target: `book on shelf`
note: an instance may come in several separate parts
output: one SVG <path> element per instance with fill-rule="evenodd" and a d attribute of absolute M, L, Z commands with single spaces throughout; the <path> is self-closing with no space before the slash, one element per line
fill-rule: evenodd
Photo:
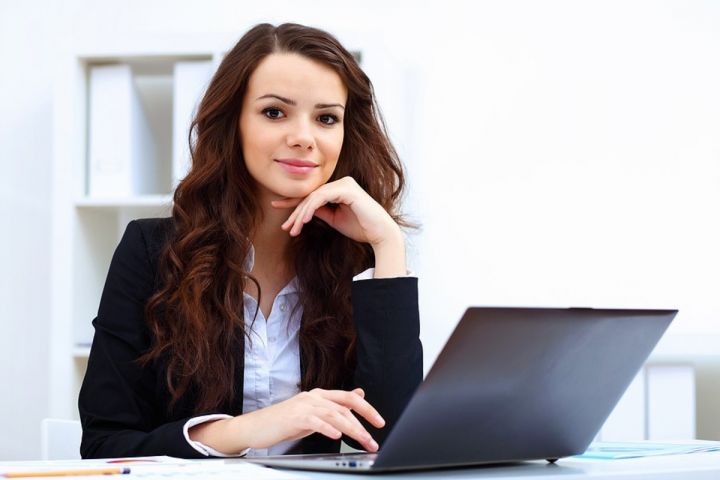
<path fill-rule="evenodd" d="M 91 66 L 89 73 L 89 98 L 88 191 L 89 197 L 127 197 L 150 192 L 156 182 L 157 162 L 155 156 L 155 147 L 151 129 L 134 80 L 131 66 L 125 64 L 113 65 Z"/>

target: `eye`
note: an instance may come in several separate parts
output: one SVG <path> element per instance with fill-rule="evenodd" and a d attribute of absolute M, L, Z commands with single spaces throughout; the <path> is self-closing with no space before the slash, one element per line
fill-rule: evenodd
<path fill-rule="evenodd" d="M 321 123 L 322 123 L 326 125 L 332 125 L 338 123 L 339 121 L 338 117 L 332 114 L 323 114 L 318 117 Z"/>
<path fill-rule="evenodd" d="M 271 119 L 277 119 L 281 118 L 285 115 L 284 114 L 280 109 L 273 107 L 268 107 L 262 111 L 263 115 Z"/>

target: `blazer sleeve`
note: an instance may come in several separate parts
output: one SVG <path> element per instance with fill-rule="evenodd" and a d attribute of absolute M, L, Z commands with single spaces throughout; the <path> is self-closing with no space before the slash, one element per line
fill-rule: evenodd
<path fill-rule="evenodd" d="M 358 280 L 353 282 L 352 291 L 353 317 L 357 334 L 357 363 L 352 388 L 361 387 L 365 392 L 365 399 L 376 408 L 386 421 L 386 425 L 378 430 L 361 418 L 361 422 L 377 442 L 381 446 L 422 380 L 423 352 L 419 337 L 418 280 L 415 276 L 393 278 Z M 362 448 L 352 439 L 344 436 L 344 441 L 355 448 Z"/>
<path fill-rule="evenodd" d="M 158 378 L 155 367 L 138 365 L 136 359 L 150 347 L 150 335 L 144 319 L 144 308 L 155 287 L 155 259 L 151 258 L 146 237 L 139 221 L 131 221 L 113 256 L 99 306 L 98 314 L 93 322 L 95 332 L 86 373 L 79 396 L 79 410 L 83 431 L 80 454 L 84 458 L 163 455 L 190 458 L 203 458 L 202 454 L 190 446 L 184 437 L 183 426 L 189 418 L 175 418 L 170 421 L 161 393 L 165 378 Z"/>

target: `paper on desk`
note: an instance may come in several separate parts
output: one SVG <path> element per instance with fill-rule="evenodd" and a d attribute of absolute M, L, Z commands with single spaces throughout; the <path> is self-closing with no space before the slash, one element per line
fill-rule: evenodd
<path fill-rule="evenodd" d="M 135 465 L 177 465 L 191 463 L 194 461 L 190 460 L 166 456 L 153 456 L 149 457 L 135 457 L 104 459 L 90 459 L 82 460 L 78 459 L 56 460 L 28 461 L 16 461 L 0 462 L 0 473 L 5 473 L 18 471 L 43 470 L 80 469 L 92 469 L 103 468 L 111 466 L 126 467 L 131 467 Z"/>
<path fill-rule="evenodd" d="M 584 454 L 575 457 L 575 458 L 598 459 L 625 459 L 664 455 L 686 454 L 717 451 L 720 451 L 720 442 L 699 442 L 677 443 L 637 442 L 593 442 Z"/>
<path fill-rule="evenodd" d="M 116 477 L 122 480 L 140 479 L 145 480 L 236 480 L 244 478 L 249 478 L 263 480 L 279 480 L 305 478 L 287 471 L 270 469 L 256 464 L 239 461 L 228 463 L 221 459 L 191 460 L 169 457 L 132 457 L 134 458 L 111 459 L 45 461 L 25 462 L 0 462 L 0 476 L 5 473 L 72 470 L 90 470 L 115 465 L 130 468 L 131 474 Z M 97 476 L 69 476 L 62 476 L 63 480 L 91 480 Z M 106 480 L 109 476 L 100 476 Z"/>
<path fill-rule="evenodd" d="M 308 478 L 286 471 L 267 468 L 257 464 L 241 462 L 225 463 L 221 461 L 200 461 L 181 465 L 166 465 L 131 467 L 131 474 L 122 480 L 130 480 L 134 478 L 145 480 L 167 480 L 171 479 L 204 480 L 236 480 L 244 478 L 249 478 L 261 480 L 278 480 Z"/>

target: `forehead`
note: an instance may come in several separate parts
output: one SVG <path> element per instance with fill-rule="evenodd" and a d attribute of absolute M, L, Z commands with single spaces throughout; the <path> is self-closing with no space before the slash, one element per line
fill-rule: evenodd
<path fill-rule="evenodd" d="M 341 78 L 333 69 L 322 63 L 294 53 L 273 53 L 263 59 L 258 65 L 250 77 L 246 96 L 253 102 L 257 97 L 270 93 L 285 96 L 301 103 L 305 101 L 316 103 L 340 103 L 345 104 L 347 97 L 347 90 Z"/>

